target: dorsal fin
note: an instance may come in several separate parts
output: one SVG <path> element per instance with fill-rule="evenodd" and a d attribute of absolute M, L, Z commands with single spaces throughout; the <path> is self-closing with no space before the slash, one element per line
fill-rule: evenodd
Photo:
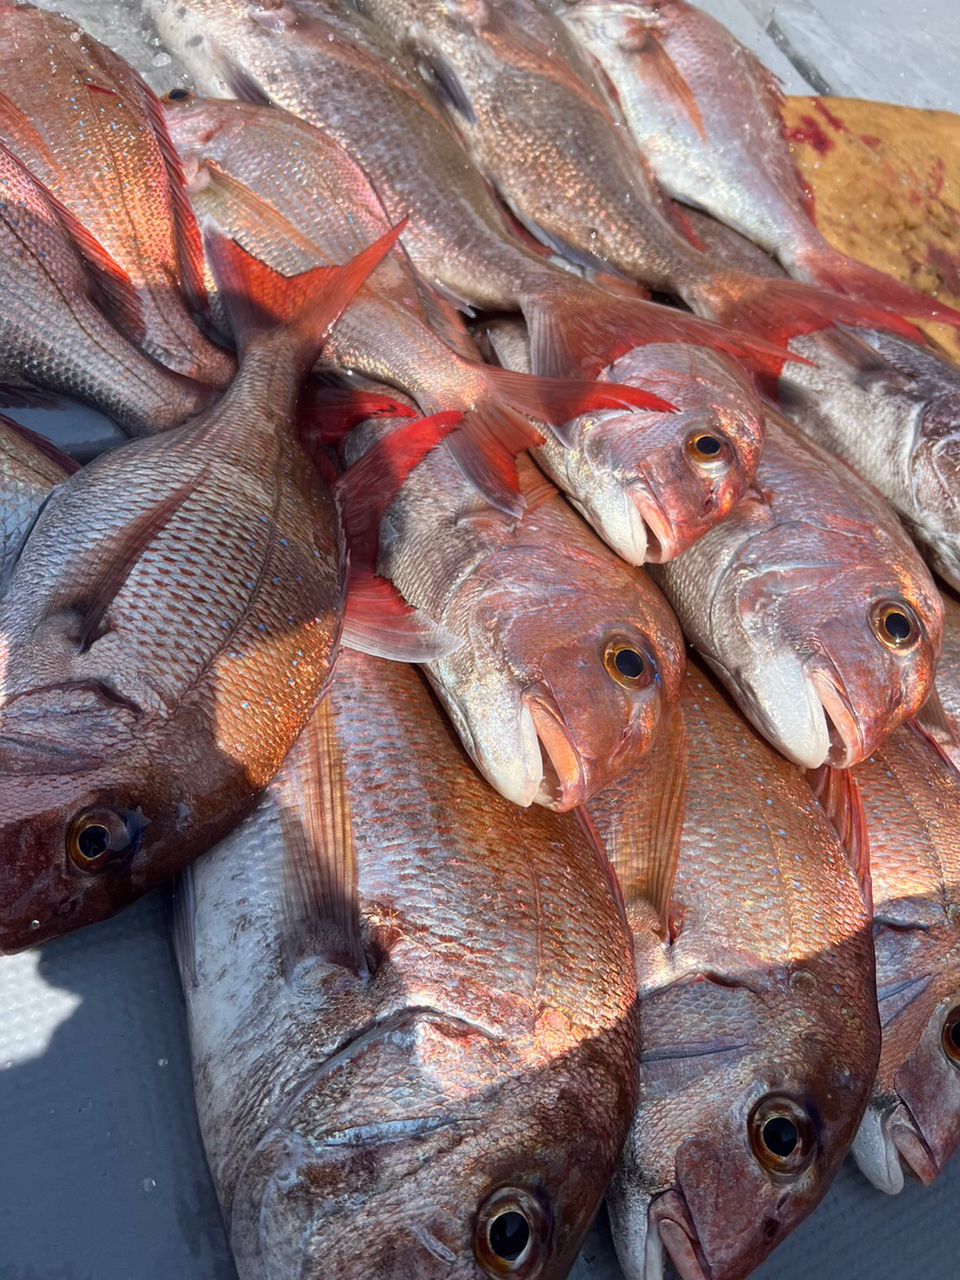
<path fill-rule="evenodd" d="M 861 791 L 853 770 L 834 768 L 826 765 L 807 773 L 807 778 L 822 808 L 836 831 L 860 886 L 868 911 L 873 912 L 870 869 L 868 828 Z"/>
<path fill-rule="evenodd" d="M 358 867 L 345 764 L 330 695 L 321 701 L 291 753 L 282 774 L 274 785 L 279 804 L 284 843 L 281 941 L 285 971 L 289 977 L 306 956 L 319 954 L 365 979 L 372 970 L 364 946 L 358 896 Z"/>
<path fill-rule="evenodd" d="M 19 150 L 33 150 L 49 168 L 55 167 L 56 159 L 43 137 L 26 114 L 4 93 L 0 91 L 0 130 L 4 131 Z"/>
<path fill-rule="evenodd" d="M 65 478 L 79 470 L 79 463 L 63 452 L 48 438 L 35 432 L 0 412 L 0 425 L 5 430 L 12 432 L 23 440 L 39 453 L 62 470 Z"/>
<path fill-rule="evenodd" d="M 685 808 L 687 773 L 687 741 L 684 717 L 679 706 L 667 710 L 655 749 L 641 767 L 616 783 L 621 816 L 616 823 L 606 826 L 606 852 L 616 872 L 627 908 L 641 900 L 648 902 L 656 913 L 663 937 L 668 933 L 670 904 L 679 860 Z M 590 803 L 584 806 L 589 817 Z"/>

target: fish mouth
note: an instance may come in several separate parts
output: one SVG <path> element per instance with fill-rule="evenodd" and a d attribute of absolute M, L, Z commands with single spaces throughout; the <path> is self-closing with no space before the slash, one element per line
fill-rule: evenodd
<path fill-rule="evenodd" d="M 853 1156 L 862 1173 L 877 1189 L 891 1195 L 900 1194 L 904 1185 L 904 1166 L 926 1186 L 936 1180 L 939 1170 L 938 1164 L 907 1106 L 901 1099 L 894 1106 L 882 1112 L 868 1111 L 860 1125 L 852 1149 Z"/>
<path fill-rule="evenodd" d="M 821 706 L 828 744 L 826 755 L 819 763 L 838 768 L 847 768 L 863 759 L 867 753 L 867 744 L 863 727 L 840 678 L 832 664 L 821 661 L 808 669 L 809 680 L 813 691 Z"/>
<path fill-rule="evenodd" d="M 539 787 L 534 798 L 535 802 L 557 811 L 564 812 L 584 802 L 587 794 L 585 773 L 581 759 L 559 707 L 549 693 L 543 688 L 524 694 L 524 704 L 530 715 L 541 747 L 542 775 Z"/>
<path fill-rule="evenodd" d="M 628 499 L 630 506 L 630 521 L 636 546 L 643 546 L 643 558 L 634 558 L 633 563 L 640 565 L 644 563 L 665 563 L 675 558 L 684 549 L 678 541 L 674 527 L 662 504 L 647 485 L 631 487 L 628 491 Z"/>
<path fill-rule="evenodd" d="M 682 1280 L 711 1280 L 712 1272 L 702 1253 L 697 1232 L 682 1192 L 676 1188 L 659 1195 L 651 1204 L 648 1213 L 648 1227 L 646 1239 L 646 1255 L 642 1280 L 663 1280 L 665 1256 L 669 1258 Z"/>

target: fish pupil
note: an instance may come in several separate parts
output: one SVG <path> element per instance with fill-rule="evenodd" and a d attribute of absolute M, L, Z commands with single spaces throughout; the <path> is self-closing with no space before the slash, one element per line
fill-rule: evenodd
<path fill-rule="evenodd" d="M 956 1050 L 960 1053 L 960 1020 L 953 1023 L 949 1028 L 948 1035 L 950 1042 Z"/>
<path fill-rule="evenodd" d="M 696 442 L 696 447 L 701 454 L 708 457 L 713 457 L 720 453 L 721 447 L 720 441 L 715 437 L 709 435 L 705 435 L 698 438 Z"/>
<path fill-rule="evenodd" d="M 898 611 L 890 611 L 884 619 L 884 628 L 891 639 L 902 642 L 910 638 L 912 631 L 912 625 L 909 618 L 903 613 Z"/>
<path fill-rule="evenodd" d="M 644 673 L 644 662 L 642 656 L 633 649 L 622 649 L 615 654 L 614 662 L 618 672 L 626 678 L 637 679 Z"/>
<path fill-rule="evenodd" d="M 522 1255 L 528 1244 L 530 1237 L 530 1228 L 524 1216 L 516 1211 L 508 1211 L 497 1216 L 490 1225 L 489 1230 L 490 1247 L 497 1256 L 505 1261 L 514 1261 Z"/>
<path fill-rule="evenodd" d="M 93 824 L 84 828 L 77 837 L 77 846 L 82 856 L 90 861 L 106 852 L 110 844 L 110 834 L 105 826 Z"/>
<path fill-rule="evenodd" d="M 780 1158 L 786 1158 L 793 1154 L 799 1142 L 799 1132 L 793 1121 L 786 1117 L 776 1116 L 765 1122 L 762 1132 L 764 1144 L 771 1153 Z"/>
<path fill-rule="evenodd" d="M 168 94 L 168 100 L 173 101 L 178 101 L 185 100 L 188 96 L 188 92 L 184 89 L 173 89 Z"/>

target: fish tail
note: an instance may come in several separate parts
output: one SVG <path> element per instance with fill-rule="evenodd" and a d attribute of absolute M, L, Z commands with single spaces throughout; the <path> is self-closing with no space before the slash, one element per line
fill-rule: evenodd
<path fill-rule="evenodd" d="M 887 310 L 900 316 L 933 321 L 960 328 L 960 311 L 921 292 L 889 275 L 835 249 L 824 240 L 818 240 L 814 245 L 804 248 L 794 256 L 793 267 L 821 287 Z"/>
<path fill-rule="evenodd" d="M 628 408 L 671 413 L 675 407 L 660 396 L 632 386 L 581 378 L 541 377 L 471 363 L 471 371 L 483 377 L 482 389 L 469 406 L 464 406 L 463 424 L 446 445 L 465 475 L 487 501 L 510 516 L 519 517 L 524 509 L 514 460 L 517 454 L 545 442 L 539 424 L 547 426 L 562 443 L 567 443 L 564 427 L 589 411 Z"/>
<path fill-rule="evenodd" d="M 592 377 L 631 349 L 652 343 L 680 343 L 702 346 L 732 356 L 757 373 L 778 375 L 786 361 L 797 359 L 781 345 L 750 333 L 736 332 L 680 310 L 641 299 L 610 294 L 592 284 L 571 277 L 561 285 L 554 282 L 523 301 L 523 311 L 530 332 L 532 370 L 540 376 Z"/>
<path fill-rule="evenodd" d="M 282 329 L 293 346 L 297 361 L 304 373 L 317 361 L 329 331 L 374 270 L 393 248 L 406 225 L 405 219 L 341 267 L 316 267 L 288 278 L 259 260 L 209 222 L 203 229 L 208 256 L 241 353 L 259 338 Z"/>
<path fill-rule="evenodd" d="M 752 334 L 779 345 L 786 345 L 791 339 L 841 325 L 893 333 L 922 344 L 925 340 L 919 330 L 903 317 L 874 303 L 845 296 L 792 280 L 754 276 L 745 272 L 730 270 L 716 273 L 693 287 L 687 299 L 695 309 L 739 334 Z"/>

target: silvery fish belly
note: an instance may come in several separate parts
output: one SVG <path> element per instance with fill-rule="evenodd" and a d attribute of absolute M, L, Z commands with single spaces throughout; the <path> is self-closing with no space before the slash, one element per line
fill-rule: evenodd
<path fill-rule="evenodd" d="M 202 1132 L 241 1280 L 411 1280 L 478 1280 L 514 1272 L 558 1280 L 567 1274 L 612 1170 L 635 1101 L 636 989 L 629 935 L 603 855 L 572 817 L 512 806 L 489 790 L 457 745 L 415 669 L 343 652 L 329 693 L 274 784 L 248 822 L 192 868 L 181 891 L 177 935 Z"/>
<path fill-rule="evenodd" d="M 630 564 L 661 563 L 675 558 L 722 520 L 748 488 L 758 465 L 763 438 L 763 410 L 752 382 L 738 363 L 719 352 L 678 342 L 653 343 L 630 350 L 601 372 L 600 379 L 655 389 L 679 409 L 674 413 L 607 409 L 583 415 L 564 427 L 564 443 L 552 438 L 532 451 L 542 469 L 566 493 L 577 510 L 618 555 Z M 496 321 L 487 331 L 498 357 L 509 369 L 529 369 L 529 343 L 522 322 Z"/>
<path fill-rule="evenodd" d="M 757 729 L 788 758 L 811 769 L 825 763 L 845 768 L 867 757 L 899 723 L 920 710 L 932 689 L 943 629 L 943 606 L 930 574 L 894 514 L 877 493 L 840 462 L 804 438 L 784 420 L 771 413 L 754 491 L 725 520 L 677 560 L 651 570 L 677 613 L 686 634 Z"/>
<path fill-rule="evenodd" d="M 927 1185 L 940 1175 L 960 1144 L 960 775 L 924 731 L 906 724 L 870 759 L 854 771 L 862 792 L 869 833 L 878 998 L 883 1037 L 880 1062 L 869 1105 L 852 1150 L 863 1173 L 881 1190 L 894 1194 L 903 1188 L 905 1168 Z"/>
<path fill-rule="evenodd" d="M 427 457 L 407 480 L 381 521 L 378 572 L 391 579 L 407 602 L 431 617 L 460 644 L 425 668 L 470 756 L 493 787 L 520 806 L 537 802 L 564 810 L 574 807 L 611 778 L 629 770 L 655 743 L 664 711 L 677 697 L 684 662 L 682 637 L 666 601 L 644 573 L 623 563 L 602 543 L 528 459 L 518 459 L 521 492 L 528 507 L 519 521 L 480 503 L 444 444 Z M 371 430 L 364 425 L 351 438 L 348 449 L 362 451 Z"/>
<path fill-rule="evenodd" d="M 820 1202 L 850 1147 L 869 1096 L 880 1047 L 869 914 L 861 890 L 865 847 L 852 839 L 846 850 L 803 777 L 756 734 L 709 679 L 691 665 L 682 697 L 682 723 L 674 732 L 672 753 L 664 749 L 643 770 L 600 793 L 587 807 L 620 877 L 634 934 L 642 1032 L 639 1106 L 608 1195 L 615 1245 L 626 1280 L 659 1280 L 667 1257 L 685 1280 L 742 1280 Z M 861 829 L 856 790 L 849 773 L 831 773 L 837 787 L 836 808 Z"/>

